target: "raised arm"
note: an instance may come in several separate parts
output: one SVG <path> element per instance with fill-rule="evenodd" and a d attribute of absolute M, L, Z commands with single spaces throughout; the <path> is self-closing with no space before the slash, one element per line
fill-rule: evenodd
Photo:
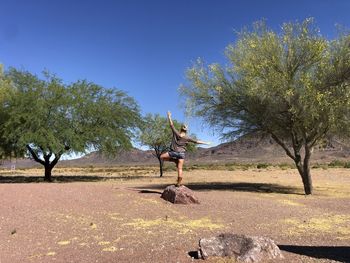
<path fill-rule="evenodd" d="M 168 120 L 171 128 L 174 133 L 178 136 L 180 136 L 179 133 L 174 126 L 171 116 L 171 112 L 169 110 L 167 113 Z"/>
<path fill-rule="evenodd" d="M 173 122 L 171 117 L 171 113 L 169 110 L 167 113 L 168 120 L 171 127 L 175 126 L 173 124 Z"/>

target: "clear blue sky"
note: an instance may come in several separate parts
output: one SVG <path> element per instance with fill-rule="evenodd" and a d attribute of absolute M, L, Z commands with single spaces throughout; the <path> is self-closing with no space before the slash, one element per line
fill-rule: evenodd
<path fill-rule="evenodd" d="M 267 24 L 277 29 L 283 22 L 315 17 L 322 34 L 332 39 L 336 32 L 334 25 L 338 23 L 350 28 L 350 0 L 296 0 L 292 1 L 252 0 L 239 1 L 213 0 L 138 0 L 113 1 L 65 0 L 0 0 L 0 61 L 6 66 L 21 67 L 39 75 L 44 68 L 55 73 L 68 83 L 83 78 L 107 87 L 115 87 L 126 91 L 138 101 L 143 113 L 159 113 L 165 116 L 168 109 L 172 111 L 174 118 L 189 123 L 191 131 L 197 134 L 200 139 L 213 141 L 215 145 L 219 140 L 219 135 L 210 133 L 208 128 L 202 128 L 201 121 L 185 118 L 177 90 L 180 84 L 185 82 L 185 70 L 200 56 L 207 62 L 225 62 L 223 53 L 226 46 L 235 40 L 234 30 L 239 30 L 244 26 L 263 18 L 267 20 Z"/>

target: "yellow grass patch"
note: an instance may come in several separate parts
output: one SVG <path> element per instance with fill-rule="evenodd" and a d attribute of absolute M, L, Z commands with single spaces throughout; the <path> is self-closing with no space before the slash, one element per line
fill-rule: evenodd
<path fill-rule="evenodd" d="M 57 242 L 57 244 L 62 246 L 70 244 L 72 242 L 69 240 L 64 240 L 66 241 L 61 241 Z"/>
<path fill-rule="evenodd" d="M 326 214 L 319 217 L 314 217 L 307 220 L 302 220 L 298 218 L 294 218 L 282 220 L 283 223 L 289 225 L 287 232 L 291 235 L 301 235 L 305 234 L 312 235 L 322 234 L 323 233 L 336 235 L 338 239 L 350 239 L 350 215 L 334 215 Z"/>
<path fill-rule="evenodd" d="M 102 246 L 110 244 L 110 242 L 108 241 L 101 241 L 97 243 Z"/>
<path fill-rule="evenodd" d="M 149 229 L 155 227 L 159 227 L 159 226 L 167 228 L 172 228 L 176 229 L 180 231 L 180 233 L 184 234 L 193 230 L 200 229 L 208 229 L 210 230 L 224 228 L 224 224 L 216 223 L 212 222 L 209 218 L 205 218 L 197 219 L 193 220 L 184 218 L 176 219 L 169 218 L 165 219 L 158 218 L 153 220 L 145 220 L 141 218 L 133 219 L 132 222 L 124 224 L 126 226 L 131 226 L 137 229 Z"/>
<path fill-rule="evenodd" d="M 154 204 L 158 205 L 159 203 L 159 201 L 152 199 L 146 198 L 142 198 L 139 200 L 143 200 L 142 201 Z"/>
<path fill-rule="evenodd" d="M 294 206 L 303 206 L 305 205 L 291 200 L 285 199 L 281 199 L 277 200 L 277 201 L 285 205 Z"/>
<path fill-rule="evenodd" d="M 110 213 L 106 214 L 110 217 L 110 219 L 114 220 L 118 220 L 122 221 L 124 219 L 119 215 L 121 214 L 117 213 L 113 212 L 114 213 Z"/>
<path fill-rule="evenodd" d="M 117 251 L 117 248 L 113 246 L 105 248 L 103 248 L 102 251 L 109 252 L 113 252 Z"/>
<path fill-rule="evenodd" d="M 56 252 L 51 251 L 46 254 L 48 256 L 52 256 L 56 255 Z"/>
<path fill-rule="evenodd" d="M 42 254 L 34 254 L 30 256 L 29 255 L 28 259 L 32 260 L 36 258 L 39 258 L 43 256 Z"/>
<path fill-rule="evenodd" d="M 329 197 L 334 198 L 350 198 L 350 194 L 349 187 L 344 187 L 344 185 L 334 185 L 331 187 L 317 187 L 315 193 L 320 195 Z"/>

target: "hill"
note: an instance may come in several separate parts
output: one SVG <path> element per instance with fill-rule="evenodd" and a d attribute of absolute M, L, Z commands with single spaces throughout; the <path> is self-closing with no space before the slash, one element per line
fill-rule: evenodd
<path fill-rule="evenodd" d="M 186 161 L 190 163 L 256 163 L 260 162 L 269 163 L 292 163 L 291 159 L 287 157 L 283 149 L 270 138 L 262 138 L 255 136 L 244 136 L 232 142 L 223 143 L 217 146 L 209 148 L 203 148 L 199 147 L 196 152 L 187 154 Z M 157 159 L 155 158 L 150 150 L 145 151 L 135 148 L 129 151 L 122 151 L 114 158 L 107 158 L 96 152 L 93 152 L 78 159 L 70 160 L 64 160 L 59 162 L 58 166 L 69 167 L 104 166 L 127 165 L 154 165 L 158 163 Z M 312 163 L 328 163 L 334 160 L 350 161 L 350 148 L 349 144 L 336 140 L 332 140 L 324 147 L 315 149 L 312 159 Z M 40 167 L 40 165 L 29 159 L 20 159 L 11 161 L 7 160 L 3 161 L 1 167 L 10 169 L 13 164 L 18 168 L 27 168 L 36 166 Z"/>

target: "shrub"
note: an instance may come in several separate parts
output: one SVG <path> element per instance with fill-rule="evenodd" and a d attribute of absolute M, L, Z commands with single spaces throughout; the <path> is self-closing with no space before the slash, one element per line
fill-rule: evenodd
<path fill-rule="evenodd" d="M 258 168 L 256 169 L 265 169 L 269 167 L 269 164 L 265 163 L 258 163 L 256 167 Z"/>
<path fill-rule="evenodd" d="M 346 166 L 346 163 L 343 161 L 339 160 L 336 159 L 336 160 L 331 161 L 328 166 L 331 167 L 336 168 L 334 167 L 341 168 Z"/>

